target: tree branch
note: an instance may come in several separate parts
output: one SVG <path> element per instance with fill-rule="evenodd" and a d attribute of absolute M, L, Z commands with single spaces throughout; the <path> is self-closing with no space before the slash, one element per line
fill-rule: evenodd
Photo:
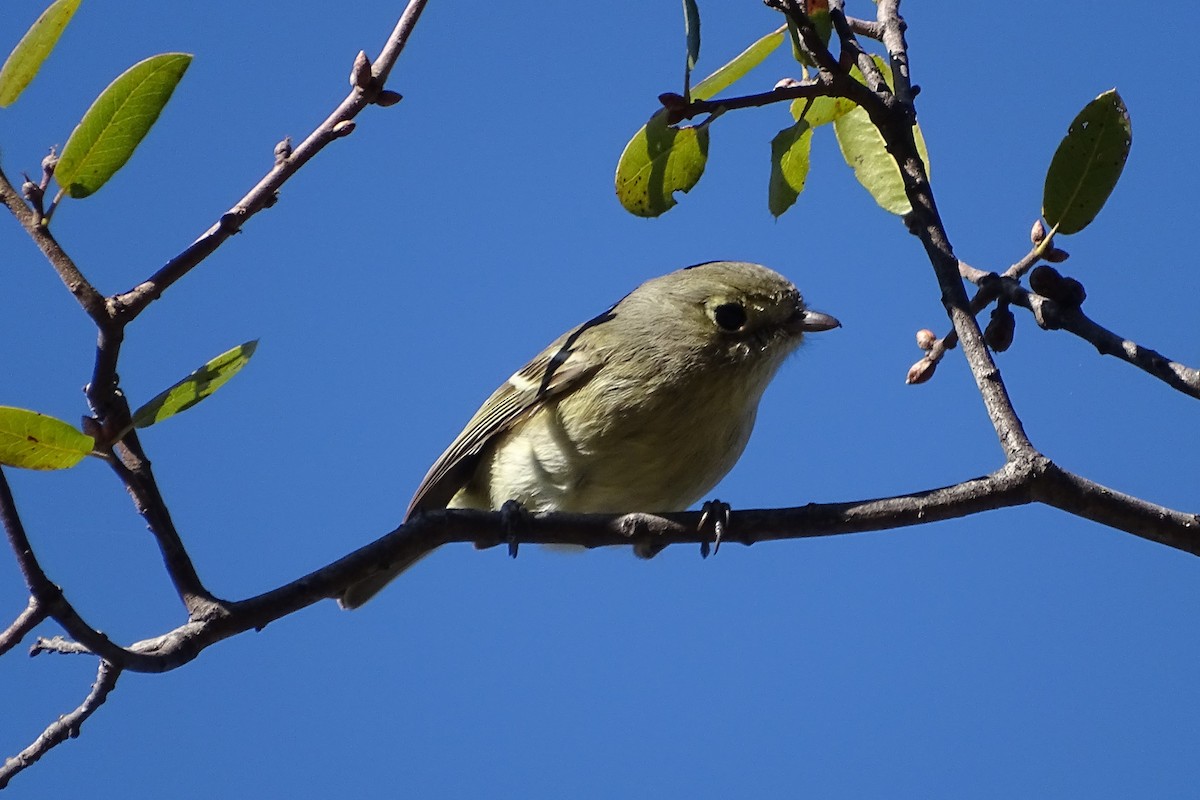
<path fill-rule="evenodd" d="M 114 314 L 126 322 L 131 321 L 173 284 L 204 260 L 258 212 L 273 205 L 283 184 L 314 156 L 330 143 L 348 134 L 352 129 L 348 125 L 362 110 L 375 101 L 423 10 L 428 0 L 410 0 L 372 69 L 376 84 L 364 88 L 356 85 L 334 111 L 287 156 L 276 161 L 275 165 L 250 191 L 194 242 L 139 285 L 112 298 L 115 307 Z"/>
<path fill-rule="evenodd" d="M 1015 281 L 1003 281 L 1002 286 L 1006 296 L 1012 303 L 1033 311 L 1039 326 L 1051 330 L 1065 330 L 1092 344 L 1101 355 L 1113 356 L 1140 369 L 1177 390 L 1192 397 L 1200 398 L 1200 370 L 1177 362 L 1152 349 L 1140 345 L 1103 327 L 1085 314 L 1080 307 L 1065 305 L 1026 289 Z"/>
<path fill-rule="evenodd" d="M 49 725 L 35 741 L 14 757 L 8 759 L 0 769 L 0 789 L 5 788 L 14 776 L 35 763 L 51 749 L 67 739 L 77 737 L 83 724 L 103 703 L 115 686 L 121 670 L 108 662 L 101 660 L 96 678 L 87 697 L 78 707 Z"/>
<path fill-rule="evenodd" d="M 31 597 L 26 608 L 17 618 L 0 636 L 0 655 L 4 654 L 20 643 L 29 632 L 49 616 L 43 605 L 36 598 Z"/>
<path fill-rule="evenodd" d="M 34 553 L 16 509 L 14 500 L 4 471 L 0 468 L 0 520 L 32 598 L 40 606 L 39 615 L 52 618 L 67 632 L 91 652 L 119 666 L 126 666 L 142 671 L 158 671 L 156 663 L 135 652 L 121 648 L 98 630 L 86 623 L 65 597 L 61 589 L 48 579 Z"/>
<path fill-rule="evenodd" d="M 986 511 L 1039 502 L 1192 554 L 1200 554 L 1200 516 L 1141 501 L 1067 472 L 1040 455 L 1014 459 L 994 473 L 950 486 L 885 498 L 733 512 L 722 541 L 746 544 L 885 530 L 968 516 Z M 224 616 L 189 622 L 165 634 L 129 645 L 124 668 L 135 671 L 169 671 L 191 661 L 210 645 L 238 634 L 263 627 L 323 599 L 339 597 L 349 586 L 399 561 L 410 561 L 447 543 L 472 543 L 479 549 L 510 544 L 511 525 L 503 513 L 468 510 L 446 510 L 425 513 L 343 558 L 280 587 L 242 601 L 229 603 Z M 577 545 L 588 548 L 650 543 L 656 546 L 709 543 L 710 530 L 700 525 L 702 511 L 658 515 L 638 514 L 616 515 L 547 513 L 529 515 L 518 535 L 522 543 Z M 61 639 L 38 641 L 38 651 L 85 653 L 89 648 Z"/>
<path fill-rule="evenodd" d="M 0 168 L 0 198 L 38 247 L 57 273 L 64 284 L 89 316 L 99 325 L 108 317 L 105 298 L 91 285 L 42 222 L 41 216 L 25 202 L 23 197 Z"/>

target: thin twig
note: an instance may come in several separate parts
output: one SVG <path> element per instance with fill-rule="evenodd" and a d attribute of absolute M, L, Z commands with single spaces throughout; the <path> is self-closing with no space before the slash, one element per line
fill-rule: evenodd
<path fill-rule="evenodd" d="M 372 70 L 380 84 L 370 93 L 356 86 L 331 114 L 298 145 L 287 158 L 281 159 L 250 191 L 194 242 L 139 285 L 112 298 L 118 315 L 126 321 L 132 320 L 168 288 L 199 264 L 258 212 L 274 204 L 277 192 L 288 179 L 327 145 L 343 136 L 344 124 L 352 120 L 372 102 L 395 64 L 428 0 L 411 0 L 384 46 Z"/>
<path fill-rule="evenodd" d="M 4 173 L 0 169 L 0 198 L 39 248 L 55 270 L 64 284 L 89 316 L 98 324 L 107 318 L 107 309 L 105 299 L 84 276 L 42 222 L 40 215 L 26 203 L 19 191 L 15 188 Z"/>
<path fill-rule="evenodd" d="M 907 46 L 904 36 L 906 26 L 899 13 L 899 0 L 879 0 L 877 11 L 877 20 L 882 32 L 881 40 L 887 50 L 893 78 L 894 92 L 901 103 L 911 105 L 915 96 L 911 83 Z"/>
<path fill-rule="evenodd" d="M 98 630 L 88 624 L 65 598 L 60 588 L 49 580 L 34 553 L 19 515 L 4 471 L 0 468 L 0 523 L 4 528 L 10 545 L 31 595 L 41 606 L 46 616 L 52 618 L 68 633 L 93 653 L 122 666 L 136 665 L 139 670 L 158 671 L 155 664 L 137 653 L 123 649 Z"/>
<path fill-rule="evenodd" d="M 31 596 L 26 608 L 17 618 L 0 636 L 0 655 L 2 655 L 20 643 L 29 632 L 49 616 L 44 606 L 35 598 Z"/>
<path fill-rule="evenodd" d="M 35 741 L 14 757 L 7 759 L 0 769 L 0 789 L 5 788 L 14 776 L 34 764 L 50 750 L 67 739 L 78 736 L 83 723 L 103 704 L 115 686 L 121 672 L 120 668 L 101 660 L 96 678 L 87 697 L 77 708 L 53 722 L 39 735 Z"/>
<path fill-rule="evenodd" d="M 251 217 L 273 204 L 282 185 L 325 146 L 352 130 L 351 120 L 377 97 L 428 0 L 412 0 L 398 21 L 371 73 L 373 78 L 366 86 L 355 85 L 345 99 L 297 148 L 280 152 L 271 170 L 238 202 L 199 238 L 138 286 L 106 300 L 106 316 L 98 321 L 99 337 L 93 374 L 85 392 L 94 415 L 107 430 L 125 430 L 130 408 L 118 387 L 117 366 L 126 327 L 168 288 L 207 258 Z M 150 466 L 134 434 L 126 434 L 110 462 L 126 486 L 162 551 L 166 568 L 180 598 L 191 618 L 223 613 L 221 603 L 203 585 L 171 519 Z"/>
<path fill-rule="evenodd" d="M 1032 311 L 1040 327 L 1046 329 L 1067 331 L 1092 344 L 1101 355 L 1113 356 L 1140 369 L 1177 390 L 1192 397 L 1200 398 L 1200 370 L 1175 361 L 1150 348 L 1142 346 L 1131 340 L 1113 332 L 1092 320 L 1078 307 L 1064 306 L 1025 288 L 1015 281 L 1005 280 L 1002 285 L 1005 296 L 1012 303 Z"/>

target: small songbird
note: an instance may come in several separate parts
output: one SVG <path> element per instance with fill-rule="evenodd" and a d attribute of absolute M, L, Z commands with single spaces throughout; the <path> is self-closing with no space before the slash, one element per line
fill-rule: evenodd
<path fill-rule="evenodd" d="M 531 512 L 555 511 L 601 513 L 682 511 L 700 499 L 736 464 L 751 434 L 761 396 L 782 363 L 808 333 L 839 327 L 836 318 L 808 310 L 799 291 L 788 279 L 760 265 L 741 262 L 707 262 L 645 282 L 611 308 L 560 337 L 492 394 L 424 477 L 409 506 L 406 519 L 421 511 L 448 508 L 496 510 L 512 499 Z M 339 601 L 344 608 L 358 608 L 414 562 L 395 563 L 349 588 Z"/>

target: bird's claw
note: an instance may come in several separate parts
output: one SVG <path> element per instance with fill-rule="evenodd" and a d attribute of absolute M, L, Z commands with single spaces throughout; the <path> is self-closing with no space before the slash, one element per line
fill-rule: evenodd
<path fill-rule="evenodd" d="M 719 550 L 720 544 L 730 521 L 731 505 L 719 500 L 715 499 L 703 503 L 698 529 L 703 530 L 707 524 L 711 524 L 713 531 L 713 538 L 711 548 L 711 553 L 715 555 Z M 701 541 L 700 550 L 702 558 L 706 558 L 710 555 L 710 543 L 706 541 Z"/>

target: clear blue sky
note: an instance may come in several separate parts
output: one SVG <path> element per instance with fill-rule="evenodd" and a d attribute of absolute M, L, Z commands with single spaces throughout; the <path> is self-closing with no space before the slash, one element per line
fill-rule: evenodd
<path fill-rule="evenodd" d="M 1194 743 L 1200 711 L 1200 561 L 1049 509 L 1023 508 L 909 530 L 738 548 L 703 562 L 694 548 L 675 548 L 644 564 L 622 549 L 569 556 L 526 547 L 514 563 L 502 551 L 446 547 L 353 615 L 328 602 L 214 648 L 168 676 L 127 675 L 84 732 L 13 783 L 9 794 L 156 797 L 841 797 L 1188 796 L 1200 781 Z M 708 172 L 695 191 L 659 221 L 629 217 L 612 196 L 615 159 L 664 91 L 679 91 L 684 57 L 679 2 L 483 7 L 432 1 L 391 81 L 403 103 L 365 113 L 352 136 L 328 149 L 285 187 L 280 200 L 135 323 L 123 356 L 122 382 L 136 404 L 230 345 L 261 337 L 254 362 L 213 399 L 143 435 L 175 519 L 209 587 L 239 599 L 287 581 L 391 530 L 424 472 L 492 388 L 565 328 L 597 313 L 645 278 L 715 257 L 763 262 L 793 277 L 815 307 L 840 317 L 844 329 L 812 338 L 768 391 L 747 454 L 714 494 L 742 509 L 866 498 L 948 484 L 996 469 L 1002 456 L 960 354 L 955 350 L 929 385 L 905 387 L 917 328 L 946 329 L 935 283 L 918 243 L 861 191 L 821 130 L 808 193 L 778 222 L 766 212 L 769 139 L 790 122 L 783 107 L 728 115 L 715 126 Z M 1195 67 L 1189 3 L 1159 3 L 1152 18 L 1134 18 L 1126 5 L 1066 0 L 1023 14 L 1004 4 L 904 4 L 937 200 L 960 258 L 999 270 L 1025 253 L 1048 159 L 1078 108 L 1115 84 L 1133 114 L 1134 148 L 1116 195 L 1091 229 L 1062 241 L 1095 319 L 1189 364 L 1200 364 L 1195 257 Z M 103 292 L 127 289 L 192 240 L 260 178 L 281 136 L 303 137 L 344 95 L 354 53 L 379 50 L 402 3 L 169 4 L 86 2 L 29 94 L 0 114 L 3 169 L 34 171 L 48 144 L 61 143 L 100 88 L 133 62 L 160 51 L 192 51 L 196 61 L 133 163 L 95 197 L 61 207 L 53 230 Z M 1015 344 L 998 362 L 1034 442 L 1063 465 L 1114 487 L 1183 509 L 1198 509 L 1200 405 L 1067 335 L 1042 332 L 1019 313 Z M 63 474 L 10 474 L 23 516 L 47 569 L 87 617 L 121 642 L 153 636 L 182 620 L 153 543 L 110 471 L 95 461 Z M 14 223 L 0 223 L 2 402 L 78 419 L 95 336 L 83 314 Z M 0 752 L 10 756 L 84 696 L 95 672 L 90 658 L 0 659 Z M 702 75 L 778 23 L 759 2 L 703 3 Z M 27 599 L 11 557 L 0 557 L 0 608 L 8 621 Z M 5 14 L 0 49 L 9 49 L 44 4 L 22 1 Z M 759 91 L 798 71 L 782 52 L 740 87 Z"/>

